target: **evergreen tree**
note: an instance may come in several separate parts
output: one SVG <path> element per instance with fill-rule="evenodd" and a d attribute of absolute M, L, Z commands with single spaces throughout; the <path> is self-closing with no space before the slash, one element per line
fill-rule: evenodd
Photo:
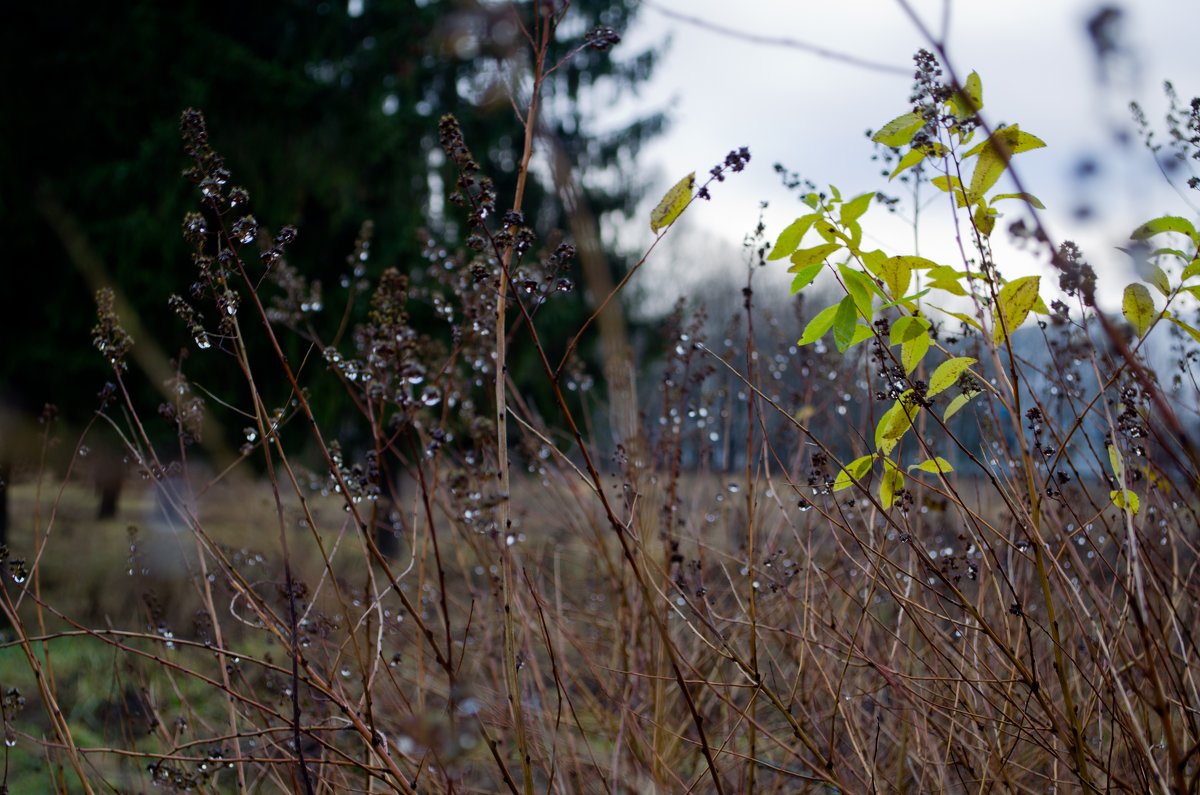
<path fill-rule="evenodd" d="M 215 148 L 224 155 L 234 183 L 247 187 L 253 213 L 271 234 L 285 223 L 299 227 L 300 239 L 289 254 L 296 269 L 324 285 L 327 308 L 323 332 L 334 335 L 353 274 L 346 261 L 363 221 L 375 220 L 367 277 L 391 265 L 407 271 L 421 266 L 422 228 L 455 245 L 460 210 L 444 205 L 448 172 L 437 145 L 437 118 L 455 112 L 485 172 L 496 180 L 499 197 L 510 196 L 521 139 L 511 94 L 520 95 L 527 48 L 515 16 L 529 14 L 528 4 L 450 0 L 243 3 L 230 0 L 128 1 L 98 7 L 73 0 L 29 5 L 22 25 L 5 25 L 0 40 L 5 59 L 4 124 L 0 126 L 0 210 L 7 261 L 2 318 L 7 353 L 0 360 L 0 384 L 30 407 L 55 401 L 71 420 L 83 419 L 96 406 L 95 392 L 106 379 L 104 363 L 89 346 L 96 286 L 113 283 L 129 298 L 150 338 L 134 339 L 137 345 L 161 344 L 165 363 L 189 338 L 166 304 L 170 293 L 185 293 L 193 275 L 179 226 L 184 213 L 195 206 L 194 188 L 179 176 L 186 162 L 179 139 L 179 111 L 192 106 L 204 109 Z M 544 138 L 569 165 L 595 215 L 631 208 L 640 188 L 632 166 L 639 144 L 663 125 L 658 115 L 597 134 L 594 111 L 646 79 L 654 65 L 653 52 L 615 56 L 603 48 L 585 48 L 564 63 L 547 86 Z M 634 19 L 633 0 L 575 0 L 550 62 L 585 44 L 587 33 L 599 27 L 623 32 Z M 540 169 L 544 183 L 530 186 L 526 214 L 540 234 L 568 226 L 554 182 Z M 560 301 L 552 311 L 582 316 L 584 300 L 577 296 L 569 309 Z M 209 371 L 199 356 L 186 367 L 201 382 Z M 228 378 L 230 367 L 212 367 L 213 378 Z"/>

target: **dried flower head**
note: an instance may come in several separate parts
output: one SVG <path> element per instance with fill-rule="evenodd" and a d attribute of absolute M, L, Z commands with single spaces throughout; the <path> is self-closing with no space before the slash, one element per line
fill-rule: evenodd
<path fill-rule="evenodd" d="M 112 289 L 108 287 L 99 289 L 96 294 L 97 310 L 97 323 L 93 328 L 93 344 L 105 357 L 114 370 L 121 371 L 126 368 L 125 359 L 132 347 L 133 340 L 122 326 L 114 308 L 114 294 Z"/>

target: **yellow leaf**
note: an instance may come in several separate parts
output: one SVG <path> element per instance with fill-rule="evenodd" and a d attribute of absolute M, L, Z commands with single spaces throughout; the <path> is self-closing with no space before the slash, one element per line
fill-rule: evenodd
<path fill-rule="evenodd" d="M 966 153 L 964 158 L 979 154 L 967 194 L 972 200 L 980 198 L 996 183 L 1007 168 L 1010 158 L 1017 153 L 1044 147 L 1045 143 L 1035 136 L 1020 130 L 1018 124 L 995 131 L 989 139 Z"/>
<path fill-rule="evenodd" d="M 1155 308 L 1153 300 L 1148 289 L 1142 284 L 1135 283 L 1127 286 L 1124 292 L 1122 310 L 1125 317 L 1133 326 L 1139 336 L 1144 336 L 1155 319 Z"/>
<path fill-rule="evenodd" d="M 899 298 L 905 295 L 911 280 L 911 266 L 904 257 L 891 257 L 880 263 L 877 273 L 886 283 L 892 298 Z"/>
<path fill-rule="evenodd" d="M 820 217 L 818 213 L 811 213 L 798 218 L 781 232 L 775 245 L 766 259 L 775 260 L 788 256 L 796 250 L 807 232 Z"/>
<path fill-rule="evenodd" d="M 807 249 L 795 250 L 788 259 L 793 263 L 788 272 L 797 272 L 807 266 L 824 261 L 827 257 L 842 247 L 839 243 L 826 243 Z"/>
<path fill-rule="evenodd" d="M 940 473 L 948 473 L 954 471 L 952 465 L 945 459 L 941 457 L 936 457 L 908 467 L 910 471 L 914 469 L 935 474 Z"/>
<path fill-rule="evenodd" d="M 976 392 L 961 394 L 954 398 L 947 407 L 943 415 L 943 422 L 947 421 L 954 415 L 979 393 Z"/>
<path fill-rule="evenodd" d="M 952 96 L 949 103 L 956 117 L 961 120 L 965 120 L 974 116 L 983 107 L 981 81 L 977 73 L 972 71 L 968 77 L 965 84 L 960 91 L 956 91 Z"/>
<path fill-rule="evenodd" d="M 904 171 L 921 163 L 926 158 L 926 153 L 921 149 L 914 148 L 910 150 L 901 157 L 896 167 L 889 176 L 889 181 L 893 179 Z"/>
<path fill-rule="evenodd" d="M 998 212 L 987 206 L 985 202 L 981 201 L 977 204 L 974 216 L 974 222 L 980 233 L 985 237 L 990 237 L 994 229 Z"/>
<path fill-rule="evenodd" d="M 851 462 L 836 476 L 833 488 L 835 492 L 843 490 L 853 485 L 855 481 L 861 481 L 869 471 L 876 455 L 870 454 L 859 458 Z"/>
<path fill-rule="evenodd" d="M 885 460 L 885 470 L 881 479 L 879 490 L 879 499 L 882 506 L 885 510 L 891 508 L 895 502 L 895 494 L 904 488 L 904 475 L 890 460 Z"/>
<path fill-rule="evenodd" d="M 1114 475 L 1118 483 L 1124 483 L 1124 464 L 1121 456 L 1114 444 L 1108 444 L 1107 448 L 1110 460 L 1110 464 Z"/>
<path fill-rule="evenodd" d="M 931 377 L 927 391 L 926 396 L 931 397 L 943 391 L 956 383 L 963 371 L 978 360 L 971 357 L 954 357 L 943 362 L 937 367 Z"/>
<path fill-rule="evenodd" d="M 911 395 L 911 390 L 906 390 L 901 396 L 882 416 L 877 424 L 875 435 L 875 443 L 877 448 L 886 455 L 892 451 L 911 426 L 918 410 L 916 406 L 905 406 L 905 400 Z"/>
<path fill-rule="evenodd" d="M 677 219 L 692 198 L 692 190 L 695 180 L 695 172 L 692 172 L 677 183 L 666 193 L 651 214 L 650 219 L 650 225 L 652 232 L 657 233 L 662 229 L 667 227 Z"/>
<path fill-rule="evenodd" d="M 901 360 L 906 374 L 911 374 L 921 362 L 930 347 L 930 337 L 926 334 L 920 334 L 904 342 L 901 348 Z"/>
<path fill-rule="evenodd" d="M 1126 489 L 1110 491 L 1110 497 L 1114 505 L 1122 509 L 1128 509 L 1132 515 L 1136 515 L 1140 508 L 1140 500 L 1137 494 L 1130 490 Z"/>
<path fill-rule="evenodd" d="M 924 118 L 921 114 L 910 112 L 894 119 L 886 124 L 872 136 L 872 141 L 888 146 L 897 147 L 908 144 L 925 123 Z"/>
<path fill-rule="evenodd" d="M 1028 276 L 1008 282 L 1000 291 L 995 309 L 994 324 L 994 339 L 997 345 L 1004 341 L 1006 337 L 1017 330 L 1024 321 L 1037 301 L 1040 284 L 1040 276 Z"/>

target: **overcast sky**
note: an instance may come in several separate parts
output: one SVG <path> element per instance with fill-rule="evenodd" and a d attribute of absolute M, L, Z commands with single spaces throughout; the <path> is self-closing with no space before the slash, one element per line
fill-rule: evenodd
<path fill-rule="evenodd" d="M 889 0 L 808 1 L 804 0 L 654 0 L 646 3 L 635 29 L 626 33 L 628 51 L 669 39 L 669 48 L 637 107 L 668 107 L 673 124 L 667 135 L 644 150 L 642 160 L 660 179 L 643 217 L 665 189 L 692 170 L 702 175 L 731 148 L 748 145 L 754 157 L 747 171 L 716 187 L 712 202 L 689 209 L 684 239 L 653 257 L 647 278 L 682 285 L 731 264 L 717 239 L 736 249 L 758 218 L 760 201 L 770 202 L 767 219 L 771 238 L 801 212 L 796 200 L 783 189 L 772 167 L 777 161 L 821 186 L 834 182 L 848 196 L 875 189 L 901 193 L 879 176 L 865 132 L 908 110 L 913 52 L 926 43 L 898 4 Z M 1053 235 L 1078 240 L 1102 277 L 1129 275 L 1124 257 L 1113 250 L 1139 221 L 1165 214 L 1194 214 L 1157 173 L 1152 159 L 1137 141 L 1123 149 L 1113 142 L 1117 129 L 1129 130 L 1128 100 L 1138 98 L 1160 129 L 1164 104 L 1161 81 L 1172 79 L 1185 102 L 1200 93 L 1200 71 L 1194 37 L 1200 28 L 1200 0 L 1141 0 L 1124 4 L 1118 42 L 1122 48 L 1105 83 L 1098 80 L 1098 65 L 1085 23 L 1104 5 L 1094 0 L 1008 0 L 988 3 L 972 0 L 951 5 L 949 53 L 960 75 L 978 70 L 984 85 L 985 116 L 990 123 L 1015 122 L 1047 142 L 1048 148 L 1023 155 L 1016 161 L 1028 188 L 1047 204 Z M 787 37 L 860 59 L 903 69 L 907 74 L 884 73 L 797 49 L 743 41 L 670 17 L 666 10 L 758 36 Z M 864 228 L 888 253 L 913 253 L 912 229 L 875 206 L 864 220 Z M 940 216 L 939 222 L 922 223 L 921 254 L 953 263 L 944 204 L 926 209 L 924 217 Z M 941 30 L 942 0 L 915 0 L 914 7 L 934 30 Z M 1006 275 L 1035 272 L 1036 264 L 1001 248 Z M 1099 163 L 1099 174 L 1082 181 L 1073 176 L 1085 158 Z M 1075 219 L 1073 211 L 1086 202 L 1105 211 L 1086 222 Z M 1015 218 L 1019 205 L 1010 202 L 1008 220 Z"/>

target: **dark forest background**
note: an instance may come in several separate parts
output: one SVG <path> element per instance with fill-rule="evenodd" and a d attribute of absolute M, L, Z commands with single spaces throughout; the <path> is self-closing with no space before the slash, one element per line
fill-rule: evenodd
<path fill-rule="evenodd" d="M 196 204 L 195 188 L 180 176 L 187 163 L 179 135 L 180 112 L 192 106 L 205 112 L 214 147 L 225 157 L 232 182 L 246 187 L 265 242 L 285 224 L 300 230 L 288 263 L 323 288 L 325 311 L 315 322 L 332 337 L 352 289 L 367 287 L 388 266 L 407 273 L 423 267 L 425 239 L 453 248 L 461 245 L 461 209 L 447 206 L 444 187 L 453 177 L 436 141 L 438 117 L 447 112 L 458 116 L 469 144 L 502 197 L 511 195 L 522 141 L 511 93 L 525 90 L 529 51 L 515 16 L 527 14 L 529 5 L 465 1 L 321 2 L 314 0 L 89 3 L 61 1 L 30 5 L 0 30 L 5 90 L 0 93 L 0 215 L 6 283 L 0 299 L 4 352 L 0 359 L 0 381 L 5 409 L 32 416 L 49 402 L 73 425 L 87 420 L 110 373 L 90 343 L 97 287 L 116 286 L 123 318 L 136 339 L 135 357 L 145 398 L 161 391 L 180 352 L 192 346 L 187 329 L 168 309 L 168 295 L 186 292 L 193 275 L 180 221 Z M 631 210 L 645 184 L 634 167 L 640 144 L 663 129 L 664 117 L 655 114 L 618 127 L 596 114 L 649 78 L 656 53 L 583 47 L 588 33 L 602 27 L 620 34 L 633 24 L 636 4 L 625 0 L 575 0 L 549 62 L 580 48 L 548 81 L 539 142 L 560 167 L 538 169 L 525 204 L 531 224 L 542 236 L 570 228 L 563 201 L 583 206 L 594 220 Z M 191 378 L 216 393 L 235 386 L 236 372 L 218 357 L 192 355 L 186 365 Z M 587 289 L 547 307 L 577 325 L 590 301 Z M 374 227 L 366 266 L 347 259 L 366 220 Z M 620 253 L 597 248 L 604 268 L 618 275 Z"/>

